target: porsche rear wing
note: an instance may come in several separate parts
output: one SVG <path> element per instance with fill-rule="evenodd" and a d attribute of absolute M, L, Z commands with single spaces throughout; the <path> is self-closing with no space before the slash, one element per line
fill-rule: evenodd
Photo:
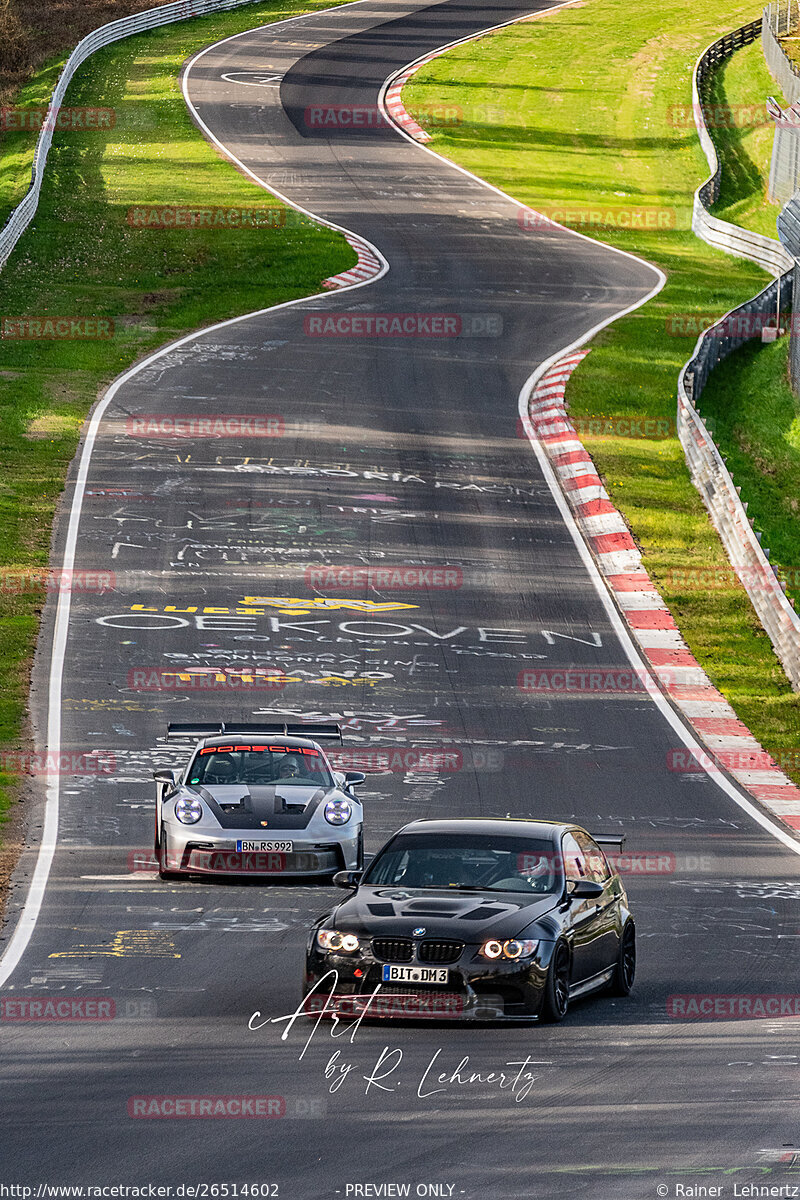
<path fill-rule="evenodd" d="M 341 728 L 339 724 L 297 723 L 278 722 L 274 723 L 220 722 L 197 722 L 195 723 L 169 723 L 167 727 L 167 740 L 195 740 L 224 735 L 252 737 L 307 737 L 313 740 L 335 741 L 343 745 Z"/>
<path fill-rule="evenodd" d="M 626 838 L 624 833 L 619 835 L 593 835 L 594 840 L 604 851 L 607 850 L 621 852 L 624 846 Z"/>

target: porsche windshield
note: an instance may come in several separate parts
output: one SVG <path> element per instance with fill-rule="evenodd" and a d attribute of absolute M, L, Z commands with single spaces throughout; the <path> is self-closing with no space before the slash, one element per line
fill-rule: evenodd
<path fill-rule="evenodd" d="M 276 784 L 332 787 L 333 780 L 325 762 L 318 750 L 275 744 L 209 746 L 201 749 L 192 763 L 187 778 L 188 786 L 209 786 L 229 784 L 271 785 Z"/>
<path fill-rule="evenodd" d="M 512 836 L 487 838 L 483 835 L 438 833 L 434 834 L 415 833 L 399 836 L 374 859 L 362 881 L 369 886 L 401 886 L 405 888 L 440 888 L 533 892 L 544 894 L 560 892 L 564 879 L 560 856 L 551 842 Z"/>

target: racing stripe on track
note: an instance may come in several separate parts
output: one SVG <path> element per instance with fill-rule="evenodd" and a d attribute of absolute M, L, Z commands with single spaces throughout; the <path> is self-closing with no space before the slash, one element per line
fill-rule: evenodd
<path fill-rule="evenodd" d="M 358 257 L 358 262 L 353 268 L 328 278 L 322 283 L 322 287 L 329 290 L 348 287 L 358 283 L 362 283 L 378 274 L 381 269 L 381 263 L 369 245 L 354 235 L 345 234 L 346 239 L 356 252 Z"/>
<path fill-rule="evenodd" d="M 763 806 L 791 828 L 800 830 L 800 790 L 779 768 L 709 679 L 686 645 L 664 601 L 643 566 L 641 556 L 623 518 L 610 499 L 567 414 L 564 395 L 569 376 L 589 351 L 579 350 L 564 357 L 543 375 L 530 397 L 529 414 L 533 428 L 548 457 L 578 524 L 631 632 L 666 691 L 709 753 L 708 766 L 718 763 Z"/>

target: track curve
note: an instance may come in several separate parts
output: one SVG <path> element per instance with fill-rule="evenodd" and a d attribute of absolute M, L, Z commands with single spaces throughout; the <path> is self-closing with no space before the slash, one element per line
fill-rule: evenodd
<path fill-rule="evenodd" d="M 798 1086 L 790 1021 L 670 1022 L 666 998 L 675 993 L 791 993 L 797 859 L 735 807 L 710 779 L 667 770 L 676 735 L 649 697 L 530 696 L 516 686 L 522 668 L 626 665 L 619 634 L 526 441 L 517 435 L 517 396 L 534 367 L 654 289 L 654 268 L 562 229 L 522 230 L 513 202 L 378 125 L 360 133 L 316 126 L 309 110 L 376 110 L 381 84 L 398 67 L 446 42 L 531 11 L 530 5 L 365 3 L 229 38 L 196 58 L 183 80 L 192 109 L 222 147 L 268 187 L 377 246 L 390 268 L 378 282 L 229 322 L 166 349 L 122 377 L 97 421 L 74 525 L 76 567 L 115 570 L 116 591 L 73 598 L 59 707 L 65 750 L 100 747 L 116 755 L 115 774 L 63 787 L 59 839 L 37 924 L 1 998 L 75 994 L 113 999 L 119 1015 L 110 1022 L 70 1026 L 3 1023 L 5 1169 L 19 1181 L 130 1182 L 147 1172 L 156 1182 L 278 1181 L 282 1197 L 336 1196 L 352 1183 L 447 1183 L 455 1196 L 573 1195 L 586 1178 L 612 1196 L 654 1195 L 656 1183 L 697 1167 L 739 1167 L 741 1182 L 763 1178 L 764 1150 L 794 1140 L 785 1094 Z M 458 747 L 462 770 L 375 776 L 365 796 L 371 850 L 404 819 L 431 814 L 546 816 L 628 833 L 630 849 L 675 857 L 670 873 L 629 880 L 642 946 L 641 978 L 631 999 L 580 1004 L 560 1029 L 361 1028 L 352 1042 L 318 1034 L 305 1054 L 297 1030 L 281 1042 L 277 1026 L 248 1031 L 250 1013 L 279 1016 L 295 1008 L 305 926 L 331 900 L 324 888 L 159 883 L 127 858 L 151 839 L 148 769 L 177 761 L 156 739 L 167 720 L 218 715 L 221 696 L 139 692 L 131 671 L 164 667 L 280 666 L 303 681 L 262 696 L 223 697 L 229 715 L 337 715 L 357 740 L 374 745 Z M 138 1121 L 127 1114 L 131 1096 L 267 1094 L 286 1098 L 281 1121 Z M 130 433 L 135 417 L 196 414 L 280 415 L 286 431 L 276 442 L 172 441 Z M 314 590 L 306 566 L 423 563 L 461 573 L 461 587 L 397 592 Z M 316 337 L 308 320 L 355 314 L 456 314 L 460 337 Z M 536 1083 L 521 1102 L 489 1082 L 464 1084 L 451 1077 L 462 1057 L 483 1073 L 530 1058 Z M 413 604 L 397 611 L 311 610 L 294 617 L 269 597 Z M 385 1045 L 402 1050 L 402 1064 L 382 1091 L 364 1081 Z M 355 1067 L 335 1090 L 324 1069 L 335 1052 Z M 45 661 L 37 666 L 36 716 L 44 729 L 47 701 Z M 445 1090 L 430 1092 L 428 1066 L 436 1054 Z M 252 84 L 258 73 L 281 76 L 280 86 Z"/>

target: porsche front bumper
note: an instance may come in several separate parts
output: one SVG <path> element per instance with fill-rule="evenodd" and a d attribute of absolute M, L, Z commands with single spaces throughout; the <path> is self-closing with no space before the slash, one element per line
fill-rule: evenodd
<path fill-rule="evenodd" d="M 323 841 L 311 838 L 297 838 L 295 829 L 284 835 L 270 830 L 272 841 L 290 840 L 293 848 L 290 852 L 243 852 L 237 848 L 237 842 L 254 840 L 254 830 L 226 830 L 224 837 L 206 836 L 188 825 L 177 831 L 170 825 L 164 827 L 163 842 L 159 852 L 160 870 L 175 874 L 196 874 L 224 876 L 302 877 L 306 876 L 329 875 L 341 869 L 356 870 L 359 866 L 360 841 L 357 830 L 347 839 Z"/>

